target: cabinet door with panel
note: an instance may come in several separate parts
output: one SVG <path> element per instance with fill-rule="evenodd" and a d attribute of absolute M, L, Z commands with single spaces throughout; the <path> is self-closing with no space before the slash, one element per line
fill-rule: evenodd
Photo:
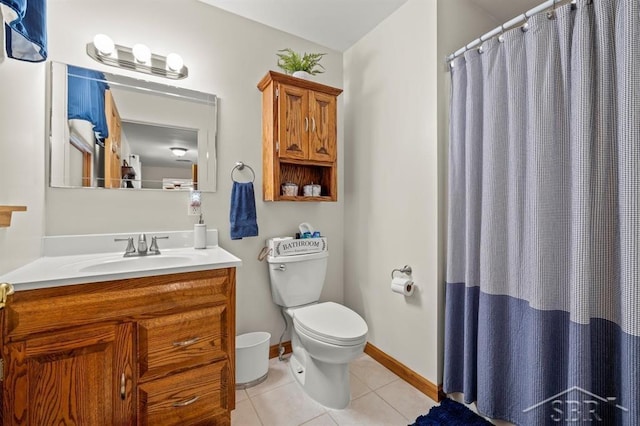
<path fill-rule="evenodd" d="M 337 98 L 343 90 L 306 80 L 300 79 L 270 70 L 257 85 L 263 94 L 263 198 L 267 201 L 337 201 Z M 291 182 L 297 185 L 299 194 L 293 195 L 280 193 L 282 184 Z M 320 185 L 322 193 L 310 196 L 303 194 L 303 187 L 310 184 Z"/>
<path fill-rule="evenodd" d="M 4 348 L 4 358 L 10 361 L 5 367 L 4 390 L 3 425 L 39 425 L 64 424 L 68 425 L 135 424 L 134 388 L 135 368 L 133 353 L 133 327 L 131 323 L 89 326 L 64 332 L 52 333 L 6 344 Z"/>
<path fill-rule="evenodd" d="M 308 158 L 315 161 L 332 162 L 336 160 L 336 151 L 337 147 L 336 140 L 336 97 L 319 92 L 309 91 L 309 115 L 310 119 L 309 140 L 309 153 Z"/>
<path fill-rule="evenodd" d="M 0 421 L 1 425 L 127 425 L 131 424 L 172 425 L 203 424 L 226 425 L 230 424 L 230 412 L 235 406 L 235 268 L 220 269 L 19 291 L 10 296 L 0 314 L 2 360 L 4 364 L 4 378 L 2 382 Z"/>
<path fill-rule="evenodd" d="M 288 85 L 280 84 L 278 92 L 278 115 L 279 141 L 278 154 L 280 158 L 301 159 L 307 159 L 309 155 L 309 114 L 308 91 L 303 89 Z"/>

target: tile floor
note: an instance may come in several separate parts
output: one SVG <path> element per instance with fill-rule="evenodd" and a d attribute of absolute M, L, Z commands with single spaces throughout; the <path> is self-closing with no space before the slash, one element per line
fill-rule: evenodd
<path fill-rule="evenodd" d="M 232 413 L 232 426 L 333 426 L 337 425 L 364 426 L 398 426 L 412 424 L 419 415 L 427 413 L 436 403 L 364 353 L 350 364 L 351 402 L 345 410 L 335 410 L 324 407 L 308 397 L 294 379 L 287 362 L 281 362 L 276 358 L 270 360 L 268 378 L 262 383 L 249 389 L 236 391 L 236 408 Z"/>

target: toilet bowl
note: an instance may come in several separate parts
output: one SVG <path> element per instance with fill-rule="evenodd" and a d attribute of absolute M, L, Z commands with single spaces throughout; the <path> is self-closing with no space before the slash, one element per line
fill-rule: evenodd
<path fill-rule="evenodd" d="M 350 400 L 350 393 L 348 364 L 364 352 L 368 327 L 363 318 L 351 309 L 334 302 L 318 302 L 323 287 L 327 264 L 328 252 L 323 252 L 288 256 L 268 256 L 271 289 L 273 301 L 284 309 L 288 317 L 288 324 L 293 324 L 292 337 L 292 355 L 289 361 L 291 369 L 296 380 L 310 397 L 329 408 L 341 409 L 346 407 Z"/>
<path fill-rule="evenodd" d="M 286 309 L 292 320 L 294 327 L 292 335 L 293 354 L 290 360 L 290 367 L 295 378 L 311 398 L 328 407 L 340 409 L 347 407 L 350 400 L 350 393 L 348 363 L 362 354 L 366 343 L 367 324 L 358 314 L 342 305 L 332 302 L 323 302 L 302 307 Z"/>

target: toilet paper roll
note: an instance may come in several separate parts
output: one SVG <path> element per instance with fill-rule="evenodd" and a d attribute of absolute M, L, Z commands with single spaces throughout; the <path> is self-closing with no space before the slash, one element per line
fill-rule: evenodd
<path fill-rule="evenodd" d="M 414 291 L 415 285 L 412 280 L 408 278 L 397 277 L 392 279 L 391 286 L 391 290 L 396 293 L 402 294 L 406 296 L 411 296 Z"/>

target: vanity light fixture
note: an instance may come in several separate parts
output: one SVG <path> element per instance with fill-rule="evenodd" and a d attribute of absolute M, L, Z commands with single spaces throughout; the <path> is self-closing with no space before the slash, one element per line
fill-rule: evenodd
<path fill-rule="evenodd" d="M 188 77 L 188 69 L 184 64 L 182 57 L 175 53 L 170 53 L 167 57 L 155 54 L 150 51 L 149 47 L 143 44 L 136 44 L 131 48 L 115 44 L 111 38 L 104 34 L 97 34 L 94 38 L 92 42 L 88 43 L 86 49 L 88 55 L 98 62 L 111 66 L 117 67 L 173 79 L 182 79 Z"/>
<path fill-rule="evenodd" d="M 188 151 L 186 148 L 178 147 L 171 147 L 170 149 L 175 156 L 179 157 L 183 157 L 186 153 Z"/>

